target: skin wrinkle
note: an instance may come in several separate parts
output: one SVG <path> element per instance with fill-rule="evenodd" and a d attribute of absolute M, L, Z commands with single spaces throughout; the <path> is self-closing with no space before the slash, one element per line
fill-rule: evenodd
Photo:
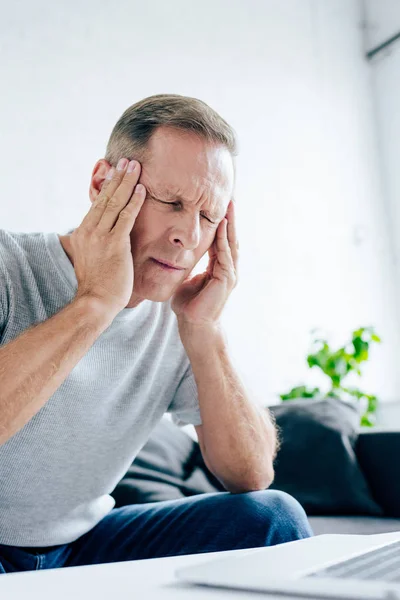
<path fill-rule="evenodd" d="M 233 192 L 235 176 L 235 170 L 233 159 L 225 148 L 212 144 L 185 132 L 170 132 L 163 127 L 163 131 L 159 130 L 150 140 L 145 159 L 142 164 L 143 168 L 140 181 L 153 193 L 161 199 L 165 195 L 165 200 L 174 199 L 186 201 L 195 205 L 201 203 L 205 195 L 205 202 L 208 196 L 212 203 L 211 210 L 215 210 L 220 222 L 225 215 L 227 205 L 221 210 L 221 201 L 226 195 L 228 185 Z M 147 171 L 157 172 L 157 153 L 153 151 L 157 146 L 157 135 L 174 136 L 175 140 L 180 139 L 180 144 L 172 143 L 171 148 L 178 150 L 172 162 L 172 169 L 189 175 L 185 192 L 179 180 L 179 185 L 171 185 L 166 178 L 161 183 L 157 188 L 152 181 L 147 181 Z M 182 163 L 186 162 L 184 154 L 179 152 L 182 143 L 189 153 L 191 148 L 197 147 L 197 152 L 193 154 L 190 163 L 190 172 Z M 227 161 L 232 166 L 232 173 L 227 172 Z M 198 189 L 204 188 L 199 196 Z M 203 148 L 198 151 L 199 146 Z M 186 145 L 190 142 L 190 146 Z"/>
<path fill-rule="evenodd" d="M 177 202 L 186 205 L 191 205 L 180 193 L 166 192 L 168 191 L 154 192 L 148 184 L 148 188 L 149 192 L 148 195 L 157 201 L 167 203 L 173 206 L 172 202 Z M 218 225 L 223 218 L 222 212 L 211 208 L 210 209 L 203 210 L 203 214 L 210 219 L 214 225 Z M 197 206 L 201 200 L 199 200 L 193 205 Z M 176 206 L 173 208 L 177 208 Z"/>
<path fill-rule="evenodd" d="M 204 191 L 197 200 L 190 200 L 181 187 L 173 187 L 163 184 L 156 188 L 153 184 L 146 179 L 147 172 L 146 165 L 143 166 L 142 176 L 140 180 L 146 187 L 151 196 L 158 200 L 167 201 L 179 201 L 185 204 L 192 204 L 196 206 L 200 204 L 210 202 L 209 208 L 204 211 L 213 216 L 214 220 L 219 222 L 224 218 L 226 210 L 221 210 L 221 203 L 219 199 L 226 194 L 226 183 L 223 179 L 220 186 L 216 176 L 213 180 L 205 178 L 203 182 L 193 182 L 193 187 L 204 186 Z M 212 171 L 216 170 L 215 164 Z M 194 191 L 192 195 L 196 196 Z M 220 173 L 219 179 L 222 178 Z M 147 181 L 147 185 L 143 182 Z"/>

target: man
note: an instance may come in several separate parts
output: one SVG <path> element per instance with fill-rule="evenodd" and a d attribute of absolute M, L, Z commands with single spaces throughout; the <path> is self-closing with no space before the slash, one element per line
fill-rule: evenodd
<path fill-rule="evenodd" d="M 233 197 L 235 140 L 232 129 L 215 111 L 197 99 L 173 95 L 159 95 L 145 99 L 126 110 L 112 131 L 105 158 L 98 161 L 93 169 L 89 193 L 92 206 L 78 227 L 65 235 L 0 231 L 0 508 L 0 572 L 90 564 L 281 543 L 311 535 L 304 511 L 293 498 L 283 493 L 266 490 L 272 480 L 277 436 L 268 414 L 252 405 L 230 362 L 220 320 L 222 310 L 237 282 L 238 250 Z M 227 489 L 226 493 L 208 494 L 183 500 L 115 509 L 111 493 L 164 413 L 169 411 L 177 424 L 194 423 L 206 464 Z M 207 251 L 210 259 L 206 272 L 191 278 L 192 269 Z"/>

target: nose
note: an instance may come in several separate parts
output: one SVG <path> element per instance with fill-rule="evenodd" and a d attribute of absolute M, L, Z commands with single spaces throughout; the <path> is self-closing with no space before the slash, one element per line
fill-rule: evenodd
<path fill-rule="evenodd" d="M 192 251 L 198 247 L 200 240 L 200 223 L 201 215 L 184 215 L 180 213 L 170 234 L 170 240 L 173 245 L 179 245 L 184 248 Z"/>

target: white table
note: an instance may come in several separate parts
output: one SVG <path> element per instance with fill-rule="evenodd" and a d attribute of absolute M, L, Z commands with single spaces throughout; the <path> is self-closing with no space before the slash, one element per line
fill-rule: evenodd
<path fill-rule="evenodd" d="M 0 600 L 117 600 L 226 600 L 234 595 L 235 599 L 266 600 L 266 596 L 252 593 L 223 590 L 190 586 L 178 582 L 174 574 L 175 569 L 209 560 L 213 557 L 248 552 L 244 550 L 216 553 L 136 561 L 128 561 L 115 563 L 24 572 L 0 575 Z"/>
<path fill-rule="evenodd" d="M 212 560 L 217 557 L 234 556 L 249 552 L 248 549 L 228 552 L 212 553 L 138 561 L 126 561 L 116 563 L 25 572 L 0 575 L 0 600 L 128 600 L 245 600 L 282 600 L 282 596 L 187 585 L 179 582 L 174 575 L 176 569 Z M 291 569 L 309 569 L 328 561 L 339 560 L 349 553 L 367 550 L 379 544 L 400 539 L 400 531 L 372 536 L 323 535 L 297 542 L 270 547 L 254 553 L 254 566 L 258 569 L 268 569 L 276 575 L 281 571 L 286 575 Z M 307 541 L 307 552 L 303 550 Z"/>

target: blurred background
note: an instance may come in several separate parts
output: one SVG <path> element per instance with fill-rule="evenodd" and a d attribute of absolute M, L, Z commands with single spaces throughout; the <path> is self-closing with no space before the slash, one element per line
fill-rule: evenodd
<path fill-rule="evenodd" d="M 320 375 L 307 367 L 306 358 L 312 328 L 324 330 L 333 346 L 342 344 L 356 328 L 371 324 L 383 340 L 371 349 L 370 359 L 363 368 L 362 387 L 381 399 L 380 422 L 400 425 L 400 203 L 400 39 L 376 52 L 370 52 L 400 32 L 400 0 L 202 0 L 201 4 L 184 0 L 74 1 L 16 0 L 3 6 L 0 28 L 1 57 L 0 144 L 1 175 L 0 228 L 16 231 L 56 231 L 61 234 L 79 225 L 89 208 L 89 182 L 95 161 L 104 156 L 107 140 L 116 121 L 127 107 L 146 96 L 159 93 L 176 93 L 200 98 L 213 107 L 234 127 L 240 144 L 237 165 L 237 225 L 241 253 L 238 283 L 222 316 L 233 362 L 255 401 L 265 404 L 277 403 L 280 394 L 299 384 L 323 385 Z M 207 265 L 202 259 L 198 272 Z"/>

